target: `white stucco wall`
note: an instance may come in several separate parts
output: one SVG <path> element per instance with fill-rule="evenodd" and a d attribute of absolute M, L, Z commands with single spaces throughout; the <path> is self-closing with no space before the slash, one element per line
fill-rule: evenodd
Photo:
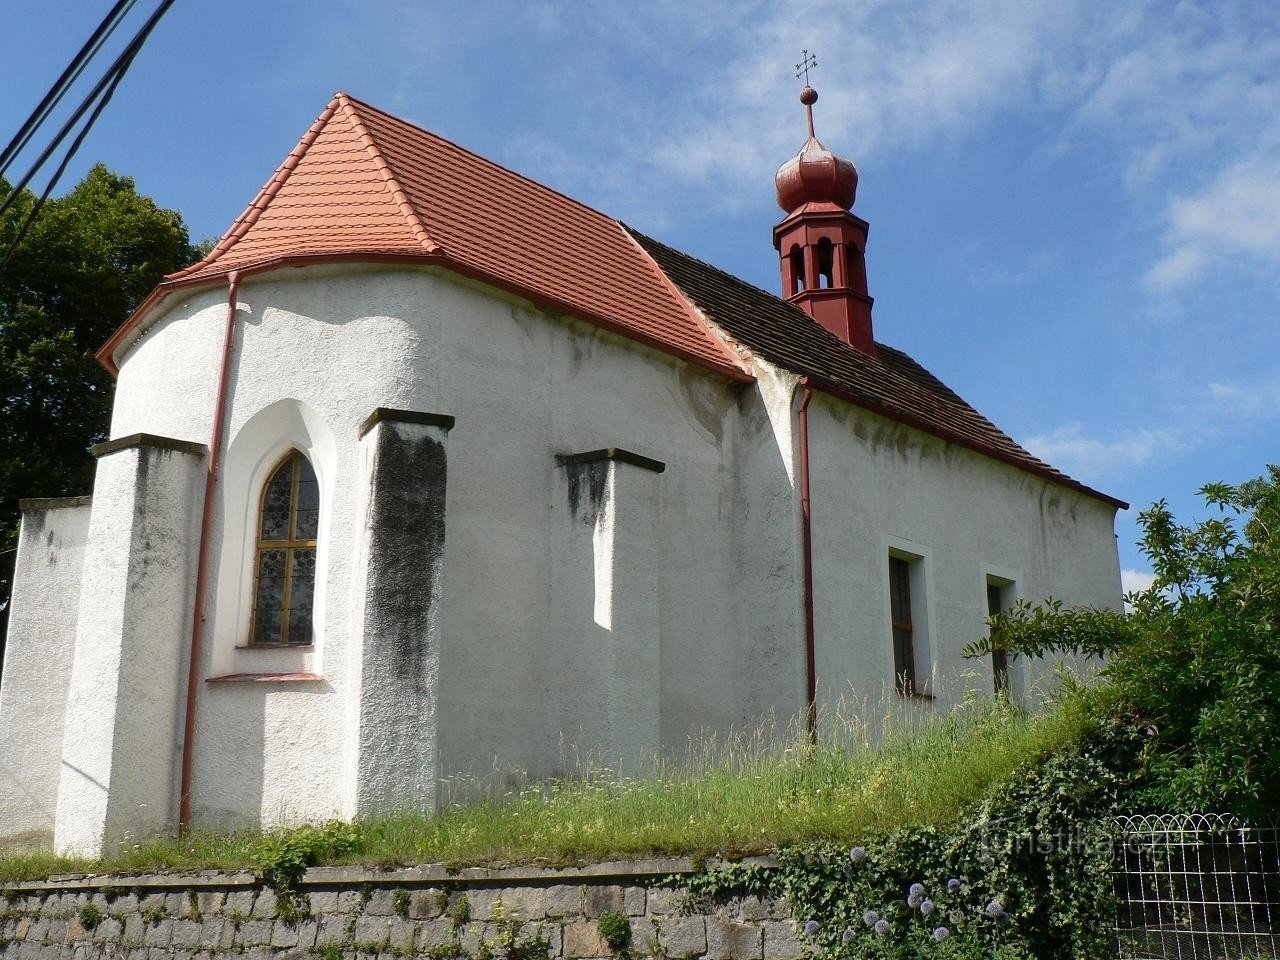
<path fill-rule="evenodd" d="M 1120 609 L 1119 563 L 1113 529 L 1115 508 L 1104 502 L 818 393 L 809 408 L 818 674 L 823 701 L 829 710 L 841 696 L 851 703 L 878 703 L 894 688 L 889 606 L 888 557 L 891 552 L 920 558 L 924 597 L 912 581 L 913 623 L 917 632 L 917 677 L 933 678 L 929 689 L 941 707 L 957 702 L 970 689 L 987 693 L 993 688 L 990 661 L 964 659 L 961 648 L 985 634 L 987 577 L 1013 582 L 1014 595 L 1038 602 L 1050 594 L 1068 604 Z M 1053 670 L 1053 664 L 1013 663 L 1014 692 L 1026 695 Z"/>
<path fill-rule="evenodd" d="M 360 558 L 367 485 L 357 427 L 376 406 L 456 416 L 448 441 L 447 560 L 441 569 L 438 764 L 443 775 L 488 774 L 496 761 L 543 775 L 630 744 L 679 749 L 688 733 L 753 723 L 767 711 L 789 718 L 804 706 L 804 643 L 794 375 L 758 363 L 756 384 L 740 385 L 580 322 L 556 318 L 435 268 L 348 265 L 284 270 L 244 278 L 228 412 L 228 454 L 218 501 L 204 674 L 315 671 L 319 683 L 208 683 L 200 690 L 193 798 L 196 818 L 205 824 L 312 819 L 356 812 L 364 586 Z M 1015 572 L 1020 594 L 1036 597 L 1047 588 L 1071 602 L 1119 603 L 1119 583 L 1109 506 L 818 395 L 811 406 L 818 666 L 826 699 L 884 682 L 891 676 L 885 559 L 888 544 L 920 544 L 928 559 L 930 641 L 938 668 L 953 672 L 977 669 L 957 652 L 982 629 L 985 566 Z M 309 455 L 320 477 L 322 510 L 314 650 L 244 650 L 251 582 L 251 537 L 260 485 L 271 462 L 290 445 Z M 225 309 L 224 288 L 173 301 L 121 363 L 112 436 L 143 431 L 208 443 Z M 617 446 L 666 463 L 665 473 L 610 486 L 614 512 L 575 540 L 564 470 L 555 456 Z M 608 680 L 595 668 L 611 660 L 631 669 L 630 707 L 608 719 Z M 629 537 L 635 542 L 630 573 L 607 558 Z M 646 699 L 656 701 L 643 725 L 625 721 Z M 614 617 L 626 614 L 628 630 L 607 636 Z"/>
<path fill-rule="evenodd" d="M 355 782 L 357 816 L 435 807 L 439 774 L 439 716 L 442 619 L 441 576 L 445 561 L 448 419 L 414 423 L 414 414 L 383 409 L 372 424 L 362 428 L 363 520 L 357 555 L 358 628 L 351 642 L 361 650 L 352 684 L 359 690 L 358 726 L 354 733 L 354 768 L 348 774 Z M 388 735 L 388 731 L 406 731 L 404 736 Z"/>
<path fill-rule="evenodd" d="M 24 501 L 8 622 L 3 675 L 0 679 L 0 841 L 46 844 L 52 841 L 56 811 L 64 717 L 74 646 L 81 575 L 90 514 L 88 497 L 52 501 Z"/>
<path fill-rule="evenodd" d="M 175 443 L 165 438 L 147 437 L 94 448 L 99 455 L 83 567 L 75 645 L 65 712 L 54 840 L 60 853 L 95 856 L 107 845 L 146 838 L 176 823 L 186 673 L 184 669 L 191 624 L 197 535 L 205 476 L 205 449 L 199 445 Z"/>
<path fill-rule="evenodd" d="M 349 814 L 355 809 L 352 757 L 359 697 L 352 681 L 359 594 L 354 564 L 361 525 L 357 426 L 377 405 L 455 415 L 458 421 L 449 438 L 448 559 L 441 576 L 440 765 L 445 773 L 489 772 L 495 758 L 542 774 L 607 748 L 599 730 L 579 724 L 574 704 L 548 694 L 579 671 L 572 645 L 563 641 L 577 629 L 553 614 L 549 547 L 562 477 L 554 456 L 616 445 L 663 461 L 661 524 L 655 532 L 660 662 L 660 745 L 677 746 L 691 727 L 724 727 L 770 709 L 791 712 L 802 693 L 802 678 L 755 678 L 745 693 L 739 682 L 744 613 L 733 592 L 748 576 L 745 565 L 777 569 L 783 560 L 753 556 L 735 527 L 736 499 L 744 487 L 785 490 L 790 482 L 770 434 L 756 429 L 749 449 L 739 443 L 739 421 L 768 424 L 756 392 L 587 325 L 553 318 L 434 270 L 352 266 L 285 271 L 245 279 L 229 411 L 228 456 L 215 524 L 214 553 L 221 557 L 213 582 L 206 674 L 250 672 L 255 659 L 268 671 L 315 670 L 325 678 L 320 684 L 208 683 L 201 689 L 193 798 L 197 818 L 218 823 L 261 817 L 271 822 Z M 318 645 L 311 652 L 242 650 L 249 575 L 243 561 L 245 506 L 256 504 L 257 466 L 273 454 L 232 458 L 260 412 L 283 402 L 305 411 L 332 436 L 332 479 L 321 478 L 327 558 L 317 585 Z M 141 430 L 207 442 L 225 306 L 225 290 L 211 290 L 174 304 L 122 361 L 112 434 Z M 308 426 L 285 439 L 312 455 L 314 428 Z M 795 638 L 774 636 L 760 642 L 790 651 Z M 758 663 L 786 662 L 782 652 L 761 654 Z"/>
<path fill-rule="evenodd" d="M 549 675 L 549 698 L 558 704 L 557 731 L 565 733 L 570 747 L 588 731 L 597 745 L 596 762 L 611 764 L 649 762 L 662 748 L 661 721 L 665 705 L 662 696 L 662 580 L 660 572 L 664 466 L 656 463 L 644 467 L 604 450 L 560 465 L 551 499 L 552 524 L 549 557 L 551 580 L 551 623 L 559 625 L 558 653 L 574 666 Z"/>

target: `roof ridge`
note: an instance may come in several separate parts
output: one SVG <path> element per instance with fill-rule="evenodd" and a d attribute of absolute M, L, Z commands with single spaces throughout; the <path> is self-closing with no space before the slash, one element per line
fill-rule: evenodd
<path fill-rule="evenodd" d="M 794 304 L 773 292 L 757 285 L 727 270 L 676 247 L 652 237 L 621 221 L 617 221 L 635 238 L 639 238 L 668 250 L 731 279 L 763 295 L 771 298 L 790 309 L 797 312 L 806 319 L 813 320 L 810 316 Z"/>
<path fill-rule="evenodd" d="M 285 183 L 312 144 L 328 124 L 339 104 L 339 95 L 335 95 L 317 119 L 306 132 L 244 211 L 237 218 L 219 240 L 210 253 L 196 263 L 164 277 L 165 281 L 178 280 L 202 270 L 213 264 L 232 248 L 255 223 Z"/>
<path fill-rule="evenodd" d="M 739 356 L 725 344 L 722 338 L 716 335 L 711 323 L 688 297 L 635 238 L 621 220 L 612 220 L 627 240 L 638 252 L 648 267 L 704 333 L 711 344 L 719 351 L 745 372 L 751 373 L 750 366 Z"/>
<path fill-rule="evenodd" d="M 797 318 L 813 324 L 837 345 L 848 346 L 845 342 L 825 328 L 814 322 L 810 316 L 790 301 L 739 276 L 687 252 L 651 237 L 619 221 L 632 236 L 633 242 L 637 236 L 646 241 L 692 261 L 703 267 L 774 300 L 797 314 Z M 1013 439 L 929 370 L 903 350 L 876 340 L 876 347 L 890 352 L 905 360 L 928 377 L 953 399 L 971 410 L 1002 436 L 1016 443 Z M 883 361 L 878 361 L 881 368 L 889 375 L 898 380 L 910 381 Z M 636 242 L 643 251 L 645 246 Z M 878 358 L 868 358 L 874 361 Z"/>
<path fill-rule="evenodd" d="M 339 105 L 356 130 L 357 135 L 371 156 L 389 192 L 405 218 L 418 241 L 429 254 L 442 253 L 444 248 L 431 238 L 420 216 L 414 207 L 371 133 L 360 117 L 356 105 L 369 106 L 339 90 L 335 95 L 334 102 Z"/>
<path fill-rule="evenodd" d="M 398 123 L 406 125 L 492 167 L 499 169 L 533 186 L 557 196 L 576 207 L 584 209 L 604 219 L 626 226 L 622 221 L 595 207 L 567 194 L 562 191 L 470 149 L 450 139 L 409 120 L 388 112 L 343 92 L 344 97 L 353 103 Z"/>

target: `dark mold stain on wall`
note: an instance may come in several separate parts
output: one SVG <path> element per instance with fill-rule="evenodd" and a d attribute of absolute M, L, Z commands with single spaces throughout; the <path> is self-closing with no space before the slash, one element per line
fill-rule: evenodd
<path fill-rule="evenodd" d="M 567 464 L 563 467 L 566 471 L 568 484 L 568 504 L 572 517 L 588 526 L 594 526 L 605 503 L 608 473 L 610 464 L 606 459 L 587 462 Z"/>
<path fill-rule="evenodd" d="M 725 419 L 736 404 L 741 388 L 720 383 L 699 370 L 681 368 L 679 375 L 679 385 L 684 398 L 684 406 L 692 415 L 703 431 L 718 444 L 722 441 L 725 428 Z"/>
<path fill-rule="evenodd" d="M 445 538 L 445 498 L 447 466 L 444 442 L 430 435 L 411 436 L 421 429 L 386 423 L 379 429 L 374 463 L 369 518 L 369 564 L 365 606 L 378 625 L 364 654 L 366 669 L 372 668 L 389 685 L 421 697 L 427 695 L 428 628 L 437 593 Z"/>

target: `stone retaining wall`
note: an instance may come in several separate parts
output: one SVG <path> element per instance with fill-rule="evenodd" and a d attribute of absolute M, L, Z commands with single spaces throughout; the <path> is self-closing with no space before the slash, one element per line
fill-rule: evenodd
<path fill-rule="evenodd" d="M 225 953 L 261 959 L 318 957 L 328 960 L 385 960 L 418 956 L 437 960 L 589 960 L 615 957 L 726 960 L 797 960 L 804 954 L 784 902 L 747 895 L 715 903 L 690 903 L 684 887 L 663 885 L 661 880 L 695 872 L 688 859 L 594 865 L 575 869 L 447 870 L 439 866 L 374 872 L 361 868 L 315 868 L 303 875 L 293 895 L 282 895 L 252 874 L 206 873 L 191 875 L 63 877 L 6 885 L 0 907 L 0 960 L 212 960 Z M 612 950 L 601 933 L 600 917 L 606 914 L 630 926 L 630 947 Z"/>

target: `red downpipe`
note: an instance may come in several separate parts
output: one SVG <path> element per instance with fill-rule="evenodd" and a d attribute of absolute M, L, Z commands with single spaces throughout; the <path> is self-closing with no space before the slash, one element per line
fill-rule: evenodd
<path fill-rule="evenodd" d="M 806 729 L 809 741 L 814 744 L 817 740 L 817 723 L 816 650 L 814 616 L 814 600 L 810 476 L 808 408 L 813 395 L 813 389 L 806 376 L 800 380 L 804 392 L 798 413 L 798 422 L 800 453 L 800 482 L 802 517 L 806 673 Z"/>
<path fill-rule="evenodd" d="M 228 304 L 217 393 L 215 403 L 199 544 L 183 741 L 180 788 L 179 835 L 185 834 L 190 824 L 193 762 L 197 699 L 201 666 L 211 526 L 216 502 L 216 492 L 226 411 L 226 397 L 230 376 L 240 275 L 237 270 L 228 274 Z"/>

